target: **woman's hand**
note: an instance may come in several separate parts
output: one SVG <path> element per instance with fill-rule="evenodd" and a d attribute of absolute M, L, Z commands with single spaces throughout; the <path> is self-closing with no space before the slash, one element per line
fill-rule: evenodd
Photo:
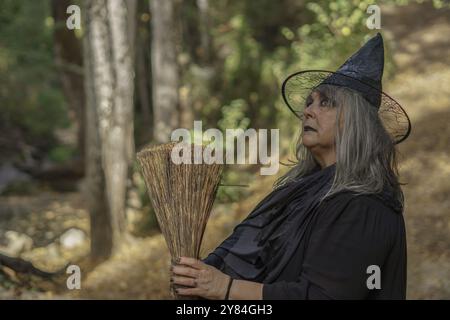
<path fill-rule="evenodd" d="M 178 259 L 177 264 L 173 265 L 171 269 L 172 272 L 171 283 L 186 286 L 191 288 L 180 288 L 176 289 L 177 294 L 185 296 L 199 296 L 208 299 L 224 299 L 225 297 L 230 277 L 217 269 L 196 259 L 187 257 L 182 257 Z"/>

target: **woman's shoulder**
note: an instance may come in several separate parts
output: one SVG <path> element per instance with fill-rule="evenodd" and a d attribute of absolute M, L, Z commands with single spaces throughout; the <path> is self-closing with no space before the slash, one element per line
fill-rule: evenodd
<path fill-rule="evenodd" d="M 344 191 L 337 194 L 328 200 L 329 206 L 336 207 L 349 208 L 359 208 L 369 212 L 374 212 L 390 214 L 397 214 L 402 211 L 399 209 L 399 205 L 398 201 L 393 198 L 389 198 L 383 197 L 377 194 L 360 194 L 349 191 Z"/>
<path fill-rule="evenodd" d="M 366 236 L 381 237 L 380 240 L 390 242 L 398 231 L 404 228 L 403 216 L 387 205 L 378 197 L 370 194 L 357 194 L 346 192 L 333 197 L 328 203 L 321 214 L 318 222 L 321 227 L 325 228 L 343 226 L 351 226 L 352 230 L 360 230 L 360 234 L 366 234 Z"/>
<path fill-rule="evenodd" d="M 358 222 L 373 224 L 377 225 L 381 227 L 386 226 L 390 227 L 402 222 L 403 220 L 402 214 L 394 206 L 382 201 L 384 200 L 375 194 L 357 194 L 350 192 L 343 192 L 336 195 L 328 201 L 327 205 L 323 208 L 323 212 L 322 216 L 324 220 L 327 220 L 331 223 L 351 221 L 354 223 Z"/>

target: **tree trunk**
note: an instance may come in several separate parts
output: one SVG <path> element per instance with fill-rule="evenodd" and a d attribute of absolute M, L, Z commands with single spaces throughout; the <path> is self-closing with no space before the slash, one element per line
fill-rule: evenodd
<path fill-rule="evenodd" d="M 125 209 L 128 173 L 134 154 L 133 121 L 133 104 L 134 76 L 133 67 L 134 41 L 130 37 L 130 32 L 134 33 L 130 19 L 134 21 L 136 5 L 134 0 L 93 0 L 86 1 L 87 13 L 87 40 L 90 49 L 86 53 L 89 57 L 89 65 L 86 69 L 86 79 L 87 93 L 92 95 L 88 99 L 92 105 L 89 112 L 90 130 L 89 150 L 88 181 L 95 190 L 88 190 L 96 196 L 90 195 L 91 228 L 92 241 L 99 240 L 97 244 L 92 242 L 92 253 L 94 259 L 103 256 L 102 250 L 116 251 L 125 237 L 126 231 Z M 99 189 L 101 184 L 105 185 L 104 194 Z M 99 213 L 106 210 L 107 214 Z M 105 203 L 92 203 L 96 201 Z"/>
<path fill-rule="evenodd" d="M 112 219 L 112 226 L 114 243 L 119 243 L 126 228 L 125 221 L 125 211 L 128 171 L 134 157 L 133 116 L 134 110 L 133 106 L 134 74 L 133 62 L 134 52 L 133 47 L 134 43 L 130 43 L 129 35 L 128 8 L 135 1 L 125 0 L 109 0 L 107 4 L 108 14 L 108 20 L 110 28 L 111 50 L 113 80 L 111 94 L 112 114 L 105 108 L 100 121 L 106 123 L 102 129 L 102 139 L 104 158 L 104 166 L 106 174 L 107 192 Z M 100 67 L 99 71 L 104 70 Z"/>
<path fill-rule="evenodd" d="M 174 16 L 174 0 L 150 0 L 150 9 L 152 17 L 152 75 L 154 124 L 154 141 L 161 143 L 166 142 L 170 140 L 170 136 L 172 131 L 179 126 L 178 109 L 179 98 L 178 97 L 179 77 L 177 56 L 176 35 L 176 26 Z"/>
<path fill-rule="evenodd" d="M 91 13 L 88 2 L 86 0 L 85 32 L 83 46 L 84 44 L 84 59 L 85 81 L 86 103 L 86 169 L 84 195 L 90 216 L 91 257 L 96 262 L 104 260 L 109 257 L 112 251 L 112 238 L 111 225 L 105 189 L 105 180 L 102 162 L 101 143 L 98 125 L 97 105 L 93 78 L 92 51 L 91 34 L 92 30 Z"/>
<path fill-rule="evenodd" d="M 209 8 L 209 0 L 197 0 L 197 5 L 199 12 L 200 27 L 202 55 L 202 61 L 205 65 L 209 65 L 211 62 L 211 42 L 210 33 L 209 12 L 208 14 Z"/>
<path fill-rule="evenodd" d="M 77 147 L 80 157 L 79 162 L 75 165 L 84 171 L 85 143 L 85 96 L 83 84 L 83 75 L 82 71 L 83 61 L 83 55 L 81 41 L 75 35 L 74 30 L 69 30 L 66 26 L 66 20 L 68 16 L 66 12 L 68 6 L 71 4 L 69 0 L 52 0 L 52 11 L 55 22 L 54 41 L 54 50 L 56 63 L 60 70 L 60 75 L 63 91 L 66 97 L 71 115 L 77 127 Z"/>
<path fill-rule="evenodd" d="M 147 140 L 151 139 L 151 131 L 152 125 L 151 116 L 150 93 L 150 87 L 147 79 L 147 74 L 150 70 L 147 68 L 146 57 L 145 52 L 146 54 L 145 46 L 147 43 L 144 38 L 140 36 L 137 44 L 136 57 L 136 72 L 137 79 L 136 83 L 138 87 L 137 91 L 139 94 L 140 109 L 142 118 L 143 131 L 144 139 Z"/>

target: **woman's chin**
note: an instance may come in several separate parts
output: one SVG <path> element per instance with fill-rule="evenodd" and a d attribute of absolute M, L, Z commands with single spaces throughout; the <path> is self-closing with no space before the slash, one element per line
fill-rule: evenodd
<path fill-rule="evenodd" d="M 302 143 L 306 148 L 310 148 L 314 146 L 316 143 L 315 139 L 314 139 L 311 137 L 307 135 L 304 135 L 302 139 Z"/>

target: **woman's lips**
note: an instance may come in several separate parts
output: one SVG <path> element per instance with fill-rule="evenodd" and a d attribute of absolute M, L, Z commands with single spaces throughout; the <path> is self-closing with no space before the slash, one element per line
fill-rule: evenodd
<path fill-rule="evenodd" d="M 304 130 L 304 132 L 313 131 L 317 131 L 315 129 L 309 126 L 304 126 L 303 132 Z"/>

